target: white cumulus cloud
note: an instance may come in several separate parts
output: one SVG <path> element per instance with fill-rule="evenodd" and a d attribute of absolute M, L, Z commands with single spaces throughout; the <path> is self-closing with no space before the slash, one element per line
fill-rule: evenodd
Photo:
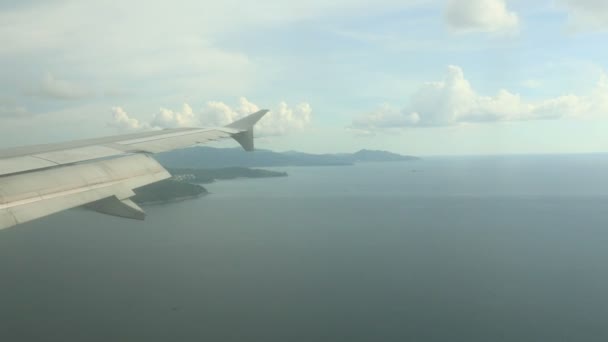
<path fill-rule="evenodd" d="M 120 107 L 112 107 L 112 120 L 109 125 L 123 129 L 134 130 L 149 128 L 168 128 L 204 126 L 202 127 L 223 126 L 261 109 L 258 105 L 241 96 L 236 105 L 232 106 L 221 101 L 208 101 L 199 112 L 195 112 L 189 104 L 184 104 L 180 112 L 164 108 L 154 115 L 149 123 L 142 122 L 130 116 Z M 272 136 L 283 135 L 289 132 L 305 129 L 312 121 L 312 108 L 309 103 L 304 102 L 292 107 L 285 102 L 281 102 L 275 107 L 255 126 L 257 136 Z"/>
<path fill-rule="evenodd" d="M 312 117 L 312 107 L 307 103 L 301 103 L 291 108 L 286 102 L 280 102 L 277 107 L 272 109 L 256 126 L 256 132 L 263 136 L 283 135 L 291 131 L 300 130 L 305 128 L 311 123 Z M 241 97 L 237 105 L 232 107 L 222 102 L 212 101 L 208 102 L 203 109 L 201 115 L 201 122 L 206 123 L 210 123 L 218 126 L 227 124 L 240 118 L 259 110 L 259 106 L 249 101 L 245 98 Z"/>
<path fill-rule="evenodd" d="M 234 108 L 224 102 L 216 101 L 210 101 L 206 103 L 201 112 L 201 119 L 206 125 L 221 126 L 226 125 L 248 114 L 255 112 L 259 110 L 258 106 L 250 102 L 245 98 L 241 97 L 239 100 L 239 104 Z"/>
<path fill-rule="evenodd" d="M 282 135 L 293 130 L 301 130 L 307 127 L 311 123 L 312 117 L 312 107 L 307 103 L 301 103 L 292 108 L 285 102 L 281 102 L 276 109 L 272 110 L 269 114 L 269 119 L 261 125 L 261 131 L 266 132 L 267 135 Z"/>
<path fill-rule="evenodd" d="M 595 88 L 589 95 L 576 95 L 570 94 L 540 101 L 533 102 L 524 100 L 520 95 L 503 89 L 493 96 L 480 95 L 465 77 L 462 69 L 457 66 L 449 66 L 447 75 L 443 81 L 426 83 L 418 89 L 410 99 L 410 104 L 406 108 L 400 109 L 385 105 L 372 112 L 361 116 L 353 120 L 352 127 L 360 129 L 379 129 L 401 127 L 413 127 L 446 126 L 467 123 L 532 120 L 567 118 L 591 118 L 600 117 L 608 113 L 608 77 L 605 73 L 601 75 Z"/>
<path fill-rule="evenodd" d="M 509 10 L 504 0 L 448 0 L 445 17 L 448 27 L 455 32 L 479 32 L 502 33 L 512 33 L 517 32 L 519 25 L 519 16 L 514 12 Z"/>
<path fill-rule="evenodd" d="M 130 117 L 124 109 L 120 107 L 111 107 L 112 121 L 108 123 L 110 126 L 118 128 L 122 130 L 138 130 L 142 129 L 149 128 L 149 125 L 142 123 L 137 119 Z"/>
<path fill-rule="evenodd" d="M 159 113 L 155 114 L 150 125 L 153 127 L 164 128 L 189 127 L 193 127 L 199 125 L 199 122 L 192 109 L 190 105 L 184 103 L 181 111 L 174 111 L 169 109 L 163 108 L 160 109 Z"/>

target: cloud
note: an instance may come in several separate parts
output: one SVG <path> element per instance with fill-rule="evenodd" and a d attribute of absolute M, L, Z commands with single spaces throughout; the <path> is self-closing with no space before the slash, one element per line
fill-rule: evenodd
<path fill-rule="evenodd" d="M 70 81 L 55 78 L 51 73 L 47 73 L 39 84 L 25 92 L 29 95 L 49 98 L 63 100 L 76 100 L 85 98 L 90 96 L 91 92 L 81 85 L 75 83 Z"/>
<path fill-rule="evenodd" d="M 254 85 L 258 86 L 262 62 L 249 52 L 252 48 L 245 42 L 256 29 L 267 30 L 273 28 L 285 29 L 285 25 L 336 15 L 365 16 L 371 11 L 384 11 L 416 5 L 421 0 L 378 0 L 373 3 L 365 0 L 339 0 L 335 1 L 313 0 L 295 3 L 282 0 L 263 0 L 252 2 L 237 0 L 216 1 L 206 0 L 181 0 L 178 7 L 172 2 L 137 0 L 104 2 L 69 0 L 45 1 L 39 0 L 27 1 L 30 5 L 0 5 L 0 62 L 11 77 L 30 78 L 15 70 L 53 70 L 58 74 L 67 73 L 86 77 L 97 90 L 112 87 L 133 87 L 140 94 L 160 94 L 175 95 L 204 93 L 214 97 L 249 91 Z M 79 97 L 80 92 L 50 91 L 37 92 L 61 99 Z M 6 84 L 9 77 L 0 77 L 0 87 Z M 239 42 L 234 39 L 242 33 L 245 41 Z M 268 79 L 269 71 L 264 74 Z"/>
<path fill-rule="evenodd" d="M 568 12 L 569 18 L 569 23 L 573 29 L 579 30 L 584 29 L 608 29 L 608 3 L 604 0 L 558 0 L 558 3 L 565 7 Z"/>
<path fill-rule="evenodd" d="M 588 95 L 565 95 L 537 102 L 526 102 L 520 95 L 503 89 L 493 96 L 486 96 L 478 94 L 465 77 L 462 69 L 457 66 L 449 66 L 446 78 L 439 82 L 429 82 L 420 87 L 411 98 L 408 108 L 399 109 L 385 105 L 372 112 L 361 116 L 353 120 L 352 127 L 360 129 L 381 129 L 401 127 L 414 127 L 447 126 L 465 123 L 473 123 L 571 118 L 593 118 L 600 117 L 608 111 L 608 75 L 602 73 L 594 90 Z"/>
<path fill-rule="evenodd" d="M 169 109 L 163 108 L 160 109 L 159 113 L 155 114 L 152 121 L 150 125 L 153 127 L 164 128 L 189 127 L 193 127 L 199 125 L 199 122 L 194 113 L 191 107 L 187 104 L 183 104 L 182 111 L 173 111 Z"/>
<path fill-rule="evenodd" d="M 112 117 L 112 121 L 108 123 L 110 126 L 118 128 L 122 130 L 138 130 L 142 129 L 149 128 L 149 125 L 143 124 L 138 120 L 129 116 L 123 108 L 119 107 L 112 107 L 111 109 Z"/>
<path fill-rule="evenodd" d="M 270 136 L 283 135 L 291 131 L 295 131 L 304 129 L 311 123 L 312 117 L 312 107 L 307 103 L 301 103 L 292 108 L 284 101 L 279 103 L 277 107 L 271 110 L 256 126 L 256 132 L 262 136 Z M 259 110 L 259 106 L 249 101 L 245 97 L 240 97 L 238 104 L 234 108 L 222 102 L 211 101 L 206 104 L 201 114 L 201 122 L 206 123 L 210 123 L 217 126 L 225 125 L 233 121 Z"/>
<path fill-rule="evenodd" d="M 97 53 L 118 52 L 124 49 L 137 48 L 143 44 L 154 42 L 153 49 L 157 52 L 165 48 L 159 46 L 157 38 L 162 37 L 171 38 L 186 37 L 195 32 L 197 37 L 208 37 L 219 33 L 236 32 L 287 24 L 332 15 L 367 15 L 371 11 L 386 10 L 415 6 L 424 1 L 416 0 L 377 0 L 372 3 L 367 0 L 311 0 L 303 2 L 289 2 L 282 0 L 260 0 L 255 2 L 238 0 L 215 1 L 209 0 L 181 0 L 178 6 L 171 2 L 140 0 L 100 2 L 76 0 L 27 1 L 12 1 L 16 3 L 30 2 L 32 6 L 3 6 L 0 1 L 0 22 L 6 25 L 0 26 L 0 39 L 4 44 L 0 45 L 0 52 L 15 53 L 26 51 L 37 51 L 58 48 L 68 50 L 72 52 L 93 46 L 98 46 Z M 149 57 L 141 55 L 141 60 Z"/>
<path fill-rule="evenodd" d="M 260 130 L 267 135 L 282 135 L 292 131 L 302 130 L 310 124 L 312 119 L 312 107 L 307 103 L 301 103 L 292 108 L 285 102 L 281 102 L 277 108 L 269 113 L 269 119 L 261 124 Z"/>
<path fill-rule="evenodd" d="M 236 106 L 231 106 L 225 103 L 217 101 L 208 101 L 199 113 L 195 113 L 190 104 L 184 104 L 180 112 L 164 108 L 154 115 L 149 123 L 144 123 L 130 116 L 120 107 L 112 107 L 112 120 L 108 125 L 127 130 L 134 130 L 151 128 L 202 127 L 223 126 L 261 109 L 259 106 L 243 97 L 240 97 Z M 280 102 L 277 107 L 271 110 L 256 126 L 256 133 L 260 136 L 274 136 L 283 135 L 289 132 L 301 130 L 309 126 L 312 119 L 312 107 L 306 102 L 301 103 L 292 108 L 285 102 Z"/>
<path fill-rule="evenodd" d="M 517 32 L 519 25 L 519 17 L 515 12 L 508 10 L 505 0 L 448 0 L 445 16 L 446 22 L 449 28 L 455 32 L 478 32 L 501 33 L 513 33 Z"/>
<path fill-rule="evenodd" d="M 215 101 L 210 101 L 206 103 L 202 110 L 202 121 L 208 125 L 221 126 L 226 125 L 250 113 L 254 112 L 260 109 L 255 104 L 251 103 L 245 98 L 241 97 L 239 100 L 240 105 L 235 108 L 233 108 L 223 102 Z M 249 110 L 242 110 L 246 108 Z"/>

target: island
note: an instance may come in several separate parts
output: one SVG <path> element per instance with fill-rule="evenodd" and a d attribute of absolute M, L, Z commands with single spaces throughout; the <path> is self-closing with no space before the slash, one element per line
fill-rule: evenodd
<path fill-rule="evenodd" d="M 136 195 L 131 199 L 138 204 L 150 204 L 165 203 L 189 199 L 196 198 L 208 193 L 207 189 L 200 185 L 171 179 L 167 179 L 156 183 L 150 184 L 134 190 Z"/>
<path fill-rule="evenodd" d="M 165 203 L 195 198 L 199 197 L 208 193 L 207 189 L 199 184 L 206 184 L 214 182 L 217 180 L 224 180 L 240 178 L 256 178 L 285 177 L 289 175 L 285 172 L 274 171 L 261 169 L 253 169 L 241 167 L 227 167 L 229 168 L 206 169 L 168 169 L 173 177 L 169 179 L 165 180 L 142 187 L 135 190 L 136 195 L 131 199 L 138 204 L 152 204 Z"/>
<path fill-rule="evenodd" d="M 260 178 L 283 177 L 288 176 L 286 172 L 253 168 L 251 167 L 304 166 L 349 166 L 359 163 L 398 162 L 405 162 L 418 161 L 418 157 L 398 154 L 386 151 L 363 149 L 353 153 L 314 154 L 295 151 L 277 152 L 266 150 L 258 150 L 254 153 L 246 152 L 239 148 L 224 148 L 202 147 L 196 147 L 157 154 L 157 160 L 174 176 L 170 179 L 139 188 L 135 191 L 136 195 L 133 200 L 138 204 L 163 203 L 198 197 L 209 193 L 201 184 L 208 184 L 220 180 L 227 180 L 241 178 Z"/>

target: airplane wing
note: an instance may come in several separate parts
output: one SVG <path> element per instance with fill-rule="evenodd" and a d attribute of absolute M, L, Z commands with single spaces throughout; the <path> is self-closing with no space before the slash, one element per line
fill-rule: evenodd
<path fill-rule="evenodd" d="M 213 128 L 178 128 L 53 144 L 24 147 L 0 150 L 0 229 L 6 228 L 71 208 L 85 205 L 96 211 L 115 216 L 137 219 L 143 219 L 145 215 L 142 209 L 132 202 L 129 198 L 135 195 L 133 189 L 172 177 L 150 154 L 182 148 L 230 137 L 236 140 L 246 151 L 254 150 L 253 135 L 253 126 L 269 111 L 261 110 L 226 126 Z"/>

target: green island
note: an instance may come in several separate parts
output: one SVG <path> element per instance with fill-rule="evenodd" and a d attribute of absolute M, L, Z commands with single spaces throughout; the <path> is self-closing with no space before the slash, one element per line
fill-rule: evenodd
<path fill-rule="evenodd" d="M 206 184 L 211 183 L 217 180 L 226 180 L 240 178 L 255 178 L 286 177 L 288 173 L 261 169 L 253 169 L 242 167 L 226 167 L 228 168 L 208 169 L 168 169 L 173 176 L 169 179 L 142 187 L 135 190 L 136 195 L 132 198 L 135 203 L 142 204 L 165 203 L 195 198 L 204 195 L 208 193 L 207 189 L 199 184 L 203 183 Z"/>
<path fill-rule="evenodd" d="M 170 179 L 161 181 L 134 190 L 136 195 L 131 199 L 138 204 L 143 204 L 164 203 L 178 201 L 193 198 L 195 198 L 208 193 L 207 189 L 200 185 Z"/>

